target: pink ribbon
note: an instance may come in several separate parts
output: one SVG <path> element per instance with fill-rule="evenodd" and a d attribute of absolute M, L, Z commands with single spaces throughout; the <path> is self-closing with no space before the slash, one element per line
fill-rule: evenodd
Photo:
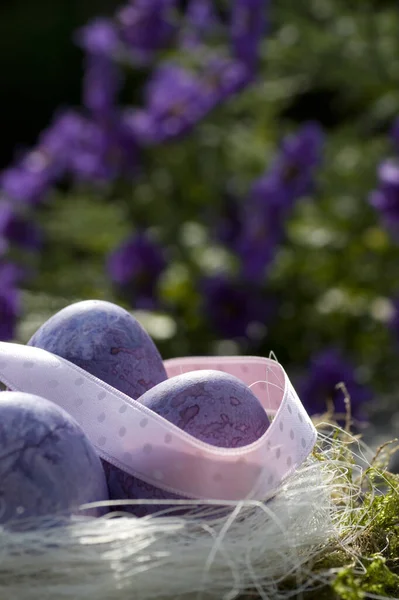
<path fill-rule="evenodd" d="M 201 357 L 179 358 L 165 361 L 165 366 L 169 377 L 200 369 L 221 370 L 236 376 L 250 387 L 262 404 L 272 422 L 268 429 L 256 442 L 244 447 L 233 449 L 219 448 L 198 440 L 131 398 L 66 360 L 39 348 L 4 342 L 0 342 L 0 379 L 9 389 L 35 394 L 54 402 L 72 415 L 81 426 L 101 457 L 135 477 L 166 490 L 191 498 L 222 500 L 263 499 L 273 494 L 283 481 L 295 471 L 309 455 L 316 441 L 317 432 L 281 365 L 271 359 L 247 356 L 233 357 Z"/>

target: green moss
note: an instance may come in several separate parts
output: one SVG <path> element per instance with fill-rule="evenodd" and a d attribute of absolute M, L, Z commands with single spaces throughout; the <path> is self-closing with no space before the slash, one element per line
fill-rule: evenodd
<path fill-rule="evenodd" d="M 318 559 L 305 569 L 305 573 L 311 571 L 314 589 L 301 594 L 302 600 L 359 600 L 372 597 L 380 597 L 399 598 L 399 476 L 387 471 L 392 444 L 387 444 L 378 451 L 370 467 L 363 472 L 355 468 L 354 454 L 351 443 L 343 443 L 346 435 L 342 432 L 333 436 L 337 443 L 332 446 L 334 477 L 335 483 L 339 480 L 338 490 L 342 489 L 342 498 L 337 491 L 334 500 L 335 504 L 349 510 L 344 510 L 340 525 L 341 534 L 339 539 L 329 541 L 321 552 Z M 309 581 L 308 574 L 302 579 L 297 576 L 285 582 L 284 589 L 294 590 L 300 584 L 306 586 Z M 314 453 L 314 458 L 327 463 L 322 447 L 318 447 Z"/>
<path fill-rule="evenodd" d="M 338 575 L 332 586 L 338 597 L 344 600 L 361 600 L 367 597 L 367 593 L 391 597 L 396 595 L 399 590 L 399 576 L 395 574 L 387 567 L 386 560 L 382 555 L 375 555 L 367 559 L 362 559 L 360 564 L 342 570 Z"/>

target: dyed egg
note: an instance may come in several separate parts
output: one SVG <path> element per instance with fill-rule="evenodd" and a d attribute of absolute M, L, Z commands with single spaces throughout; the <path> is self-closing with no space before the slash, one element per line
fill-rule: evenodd
<path fill-rule="evenodd" d="M 35 395 L 18 392 L 2 392 L 0 396 L 0 523 L 19 521 L 35 517 L 43 517 L 58 514 L 69 515 L 77 513 L 80 505 L 97 501 L 107 501 L 109 497 L 105 476 L 99 457 L 80 427 L 65 411 L 51 402 Z M 98 516 L 104 513 L 104 509 L 93 509 L 79 513 L 83 515 Z"/>
<path fill-rule="evenodd" d="M 127 311 L 112 303 L 96 300 L 88 300 L 73 304 L 61 310 L 44 323 L 32 337 L 27 344 L 49 351 L 66 359 L 131 397 L 136 399 L 153 386 L 167 378 L 162 359 L 153 341 L 136 319 Z"/>
<path fill-rule="evenodd" d="M 131 397 L 135 399 L 160 382 L 168 378 L 160 355 L 153 341 L 136 319 L 124 309 L 112 303 L 96 300 L 89 300 L 73 304 L 61 310 L 44 323 L 32 337 L 27 344 L 49 351 L 66 359 Z M 122 499 L 127 498 L 119 481 L 125 482 L 126 474 L 117 467 L 102 460 L 106 475 L 111 499 Z"/>
<path fill-rule="evenodd" d="M 191 435 L 202 441 L 218 447 L 235 448 L 248 445 L 256 441 L 268 429 L 269 421 L 265 411 L 260 402 L 247 386 L 238 378 L 220 371 L 200 370 L 173 377 L 157 385 L 139 398 L 139 402 Z M 129 475 L 119 473 L 117 477 L 110 476 L 109 480 L 111 496 L 115 498 L 146 499 L 168 499 L 181 497 L 155 487 Z M 143 505 L 139 507 L 127 508 L 139 516 L 160 510 L 166 506 Z"/>

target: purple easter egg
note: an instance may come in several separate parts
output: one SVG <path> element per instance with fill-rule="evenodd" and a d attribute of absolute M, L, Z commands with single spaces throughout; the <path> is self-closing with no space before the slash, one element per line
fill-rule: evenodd
<path fill-rule="evenodd" d="M 168 378 L 159 352 L 151 338 L 140 324 L 129 312 L 110 302 L 95 300 L 88 300 L 75 303 L 61 310 L 44 323 L 31 338 L 27 345 L 39 347 L 62 357 L 82 368 L 132 398 L 136 399 L 149 389 Z M 109 485 L 110 499 L 124 499 L 123 484 L 127 475 L 117 467 L 103 460 L 103 465 Z"/>
<path fill-rule="evenodd" d="M 75 303 L 61 310 L 44 323 L 29 340 L 28 345 L 44 349 L 68 360 L 131 397 L 136 399 L 153 386 L 166 379 L 167 375 L 159 352 L 151 338 L 140 324 L 129 312 L 110 302 L 95 300 L 88 300 Z"/>
<path fill-rule="evenodd" d="M 104 509 L 96 508 L 79 512 L 79 507 L 83 504 L 99 501 L 107 501 L 109 496 L 104 471 L 97 453 L 76 421 L 62 409 L 53 403 L 38 396 L 20 392 L 7 392 L 0 393 L 0 523 L 8 523 L 21 522 L 31 518 L 78 514 L 85 516 L 98 516 L 104 513 Z"/>
<path fill-rule="evenodd" d="M 260 402 L 245 383 L 233 376 L 220 371 L 208 370 L 200 370 L 173 377 L 159 384 L 140 397 L 139 402 L 191 435 L 202 441 L 218 447 L 229 448 L 236 448 L 248 445 L 256 441 L 268 429 L 269 421 L 265 411 Z M 112 497 L 136 499 L 174 499 L 183 498 L 146 483 L 125 473 L 122 478 L 120 474 L 109 474 L 108 481 Z M 125 507 L 139 517 L 166 508 L 161 505 L 142 505 L 142 506 Z"/>

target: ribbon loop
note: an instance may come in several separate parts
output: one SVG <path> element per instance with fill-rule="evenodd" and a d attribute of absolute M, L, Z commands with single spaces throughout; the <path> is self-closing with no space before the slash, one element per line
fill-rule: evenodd
<path fill-rule="evenodd" d="M 264 434 L 253 444 L 235 449 L 218 448 L 195 438 L 113 387 L 66 360 L 39 348 L 4 342 L 0 342 L 0 380 L 12 390 L 36 394 L 56 403 L 76 419 L 101 457 L 132 475 L 168 491 L 191 498 L 221 500 L 263 499 L 277 489 L 284 479 L 294 472 L 308 456 L 316 442 L 317 432 L 281 365 L 270 359 L 258 357 L 196 357 L 172 359 L 164 362 L 169 376 L 200 369 L 223 370 L 238 377 L 250 386 L 272 419 L 272 423 Z"/>

